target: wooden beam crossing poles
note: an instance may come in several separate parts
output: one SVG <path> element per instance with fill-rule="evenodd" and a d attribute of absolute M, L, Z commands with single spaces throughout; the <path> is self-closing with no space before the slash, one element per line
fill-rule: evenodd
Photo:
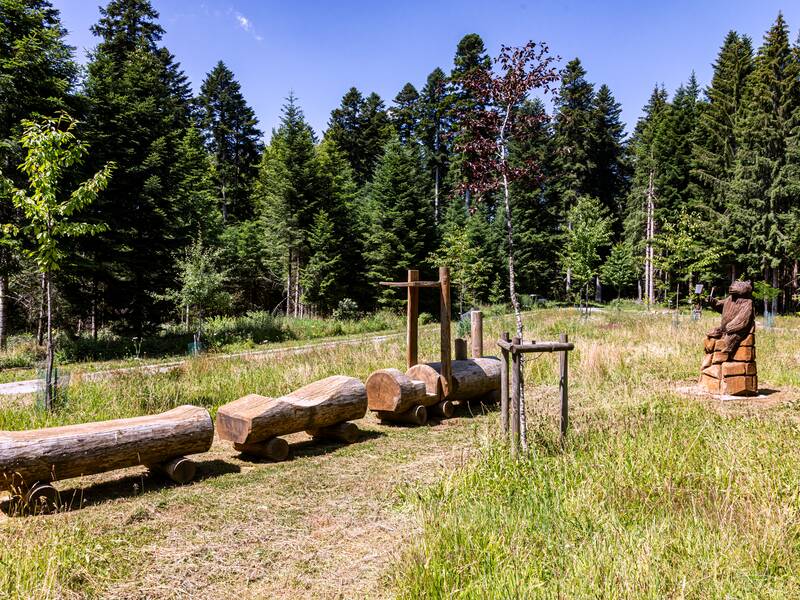
<path fill-rule="evenodd" d="M 562 444 L 566 437 L 569 423 L 568 412 L 568 353 L 574 349 L 574 344 L 569 342 L 567 333 L 560 334 L 560 342 L 539 342 L 531 341 L 525 342 L 518 336 L 509 341 L 509 333 L 504 332 L 496 344 L 501 350 L 501 423 L 503 439 L 507 441 L 510 427 L 511 443 L 510 448 L 512 456 L 517 456 L 519 452 L 521 429 L 521 410 L 520 403 L 522 379 L 521 375 L 522 363 L 522 355 L 526 353 L 559 352 L 560 374 L 559 384 L 561 409 L 560 422 L 560 437 Z M 511 382 L 508 375 L 509 362 L 509 354 L 511 358 Z M 509 407 L 509 382 L 511 386 L 511 401 Z"/>
<path fill-rule="evenodd" d="M 562 350 L 560 353 L 560 388 L 561 410 L 561 438 L 562 444 L 566 437 L 569 419 L 568 414 L 568 350 Z M 560 341 L 563 345 L 568 343 L 568 337 L 565 332 L 560 335 Z"/>
<path fill-rule="evenodd" d="M 483 356 L 483 321 L 482 312 L 478 310 L 471 310 L 471 350 L 473 358 L 479 358 Z"/>
<path fill-rule="evenodd" d="M 418 363 L 418 322 L 419 300 L 419 288 L 414 286 L 413 283 L 419 280 L 419 270 L 408 270 L 408 284 L 407 329 L 407 370 Z"/>

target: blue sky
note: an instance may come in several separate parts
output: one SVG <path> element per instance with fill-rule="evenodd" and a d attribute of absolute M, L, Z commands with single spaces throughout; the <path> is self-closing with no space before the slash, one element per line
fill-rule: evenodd
<path fill-rule="evenodd" d="M 466 33 L 480 33 L 493 56 L 501 44 L 518 45 L 530 39 L 547 42 L 553 52 L 565 60 L 580 57 L 592 82 L 608 84 L 623 108 L 623 117 L 631 130 L 655 83 L 663 83 L 671 93 L 693 70 L 704 87 L 711 77 L 711 65 L 726 32 L 731 29 L 750 35 L 757 46 L 781 9 L 796 40 L 800 26 L 800 3 L 795 0 L 675 0 L 671 1 L 485 0 L 411 0 L 391 2 L 344 0 L 326 2 L 257 0 L 152 0 L 166 33 L 163 42 L 176 56 L 197 91 L 206 73 L 221 59 L 234 71 L 267 136 L 278 121 L 280 108 L 290 89 L 294 91 L 310 123 L 319 134 L 325 129 L 329 114 L 350 86 L 379 93 L 388 104 L 407 80 L 421 88 L 429 72 L 438 65 L 449 73 L 457 41 Z M 81 61 L 96 43 L 88 28 L 99 19 L 98 0 L 53 0 L 69 32 L 69 40 Z"/>

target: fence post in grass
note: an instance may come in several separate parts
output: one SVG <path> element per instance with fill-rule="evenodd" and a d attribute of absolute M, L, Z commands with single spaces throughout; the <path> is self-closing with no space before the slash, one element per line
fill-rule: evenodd
<path fill-rule="evenodd" d="M 508 443 L 509 425 L 509 392 L 508 388 L 509 384 L 508 378 L 509 372 L 509 353 L 507 349 L 501 347 L 501 427 L 504 443 Z M 503 332 L 501 338 L 504 342 L 510 342 L 509 332 Z"/>
<path fill-rule="evenodd" d="M 521 354 L 516 347 L 521 344 L 521 338 L 515 336 L 512 341 L 512 378 L 511 382 L 512 406 L 511 425 L 512 439 L 511 450 L 512 456 L 517 457 L 520 441 L 520 394 L 521 372 Z"/>
<path fill-rule="evenodd" d="M 439 274 L 440 300 L 440 344 L 441 366 L 441 376 L 443 387 L 443 392 L 445 400 L 450 395 L 452 388 L 451 347 L 451 319 L 450 271 L 448 267 L 439 267 Z"/>
<path fill-rule="evenodd" d="M 479 358 L 483 356 L 483 323 L 482 312 L 474 309 L 471 313 L 471 352 L 473 358 Z"/>
<path fill-rule="evenodd" d="M 561 441 L 565 441 L 568 425 L 568 351 L 564 350 L 560 352 L 560 386 L 561 408 Z M 568 337 L 565 332 L 560 335 L 560 343 L 568 343 Z"/>
<path fill-rule="evenodd" d="M 407 354 L 407 368 L 410 368 L 418 363 L 418 317 L 419 295 L 419 289 L 409 284 L 407 291 L 407 340 L 406 344 Z M 419 270 L 408 270 L 408 283 L 411 284 L 419 280 Z"/>
<path fill-rule="evenodd" d="M 460 338 L 455 338 L 454 343 L 454 359 L 458 361 L 463 360 L 467 360 L 467 343 L 466 339 Z"/>

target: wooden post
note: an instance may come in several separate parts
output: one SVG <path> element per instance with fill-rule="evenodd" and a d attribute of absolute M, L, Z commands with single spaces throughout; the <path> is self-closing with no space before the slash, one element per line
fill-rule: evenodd
<path fill-rule="evenodd" d="M 465 339 L 461 338 L 457 338 L 454 340 L 455 360 L 465 360 L 468 358 L 467 353 L 467 343 Z"/>
<path fill-rule="evenodd" d="M 471 349 L 473 358 L 478 358 L 483 356 L 483 325 L 482 312 L 474 309 L 471 313 Z"/>
<path fill-rule="evenodd" d="M 568 423 L 568 351 L 565 350 L 560 352 L 560 386 L 561 408 L 561 437 L 562 441 L 566 438 Z M 560 334 L 560 342 L 564 343 L 568 343 L 568 337 L 566 333 Z"/>
<path fill-rule="evenodd" d="M 450 276 L 448 267 L 439 267 L 440 301 L 440 335 L 441 339 L 440 352 L 442 386 L 444 399 L 448 397 L 451 391 L 452 382 L 451 361 L 451 328 L 450 319 L 451 309 L 450 286 Z"/>
<path fill-rule="evenodd" d="M 501 426 L 504 442 L 508 442 L 509 424 L 509 392 L 508 388 L 509 362 L 508 363 L 509 353 L 504 347 L 501 351 Z M 509 342 L 510 338 L 508 332 L 503 332 L 501 337 L 503 341 Z"/>
<path fill-rule="evenodd" d="M 512 347 L 512 365 L 511 396 L 512 400 L 511 421 L 511 428 L 512 438 L 511 451 L 513 457 L 517 455 L 520 443 L 520 395 L 521 373 L 521 353 Z M 522 340 L 518 337 L 514 337 L 512 341 L 513 346 L 519 345 Z"/>
<path fill-rule="evenodd" d="M 418 363 L 418 321 L 419 299 L 419 289 L 409 284 L 407 295 L 408 295 L 407 304 L 407 369 Z M 419 280 L 419 270 L 408 270 L 408 282 L 412 283 Z"/>

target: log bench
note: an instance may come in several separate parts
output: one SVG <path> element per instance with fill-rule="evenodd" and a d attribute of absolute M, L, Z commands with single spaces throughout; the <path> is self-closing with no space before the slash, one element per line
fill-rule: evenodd
<path fill-rule="evenodd" d="M 209 451 L 213 440 L 214 426 L 207 409 L 185 405 L 160 414 L 131 418 L 24 431 L 0 431 L 0 489 L 18 493 L 28 502 L 41 500 L 46 503 L 55 503 L 58 494 L 50 482 L 141 465 L 148 466 L 152 471 L 162 473 L 179 483 L 186 483 L 195 477 L 195 464 L 184 456 Z"/>
<path fill-rule="evenodd" d="M 316 440 L 334 440 L 350 443 L 357 439 L 359 431 L 356 425 L 348 422 L 364 417 L 367 409 L 367 396 L 364 384 L 359 379 L 343 376 L 332 376 L 305 386 L 287 395 L 275 398 L 252 394 L 229 403 L 219 408 L 216 419 L 217 432 L 221 439 L 232 442 L 235 449 L 244 454 L 278 461 L 286 459 L 289 453 L 288 443 L 279 436 L 305 431 Z"/>
<path fill-rule="evenodd" d="M 445 395 L 442 384 L 441 363 L 422 363 L 410 367 L 405 374 L 397 369 L 383 369 L 373 372 L 367 380 L 368 408 L 376 413 L 382 421 L 398 422 L 420 425 L 425 424 L 430 413 L 446 419 L 454 414 L 454 401 L 466 402 L 478 399 L 490 399 L 495 402 L 500 390 L 501 362 L 493 356 L 451 361 L 452 384 L 449 394 Z"/>

